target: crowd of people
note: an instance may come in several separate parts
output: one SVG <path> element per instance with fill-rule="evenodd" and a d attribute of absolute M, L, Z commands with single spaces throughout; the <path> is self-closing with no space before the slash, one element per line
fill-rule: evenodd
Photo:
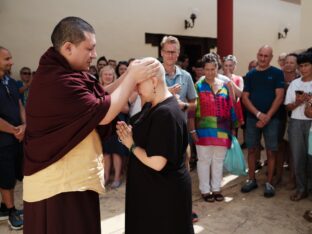
<path fill-rule="evenodd" d="M 312 103 L 312 48 L 300 53 L 283 53 L 278 57 L 279 68 L 272 66 L 273 50 L 271 46 L 265 45 L 258 49 L 255 60 L 251 61 L 245 76 L 235 75 L 235 69 L 239 60 L 233 55 L 228 55 L 221 59 L 218 54 L 211 52 L 198 59 L 193 67 L 189 67 L 189 60 L 186 55 L 180 55 L 180 44 L 178 38 L 165 35 L 160 44 L 161 58 L 131 59 L 119 62 L 102 56 L 97 59 L 96 66 L 90 65 L 96 57 L 94 28 L 88 23 L 77 17 L 67 17 L 60 21 L 53 30 L 51 38 L 52 45 L 41 58 L 37 70 L 32 72 L 29 67 L 20 68 L 20 79 L 16 81 L 10 75 L 13 60 L 9 50 L 0 46 L 0 189 L 1 195 L 0 220 L 8 219 L 9 225 L 14 229 L 24 229 L 24 233 L 101 233 L 99 201 L 98 194 L 104 193 L 105 189 L 118 189 L 126 180 L 126 210 L 125 233 L 181 233 L 189 234 L 194 232 L 192 223 L 198 221 L 198 216 L 192 209 L 192 197 L 190 170 L 196 166 L 202 199 L 207 202 L 222 202 L 224 198 L 221 186 L 223 175 L 223 161 L 232 143 L 232 136 L 238 136 L 238 131 L 243 130 L 242 146 L 247 147 L 248 179 L 241 189 L 244 194 L 258 188 L 255 171 L 267 164 L 267 175 L 263 195 L 268 198 L 276 195 L 275 187 L 281 183 L 286 163 L 290 170 L 287 188 L 295 191 L 290 194 L 290 201 L 298 201 L 309 196 L 312 190 L 312 157 L 308 152 L 312 115 L 306 110 Z M 17 180 L 23 180 L 24 211 L 14 207 L 14 188 Z M 262 148 L 262 137 L 267 158 L 265 162 L 260 161 L 259 155 Z M 312 210 L 306 210 L 304 218 L 312 222 Z"/>

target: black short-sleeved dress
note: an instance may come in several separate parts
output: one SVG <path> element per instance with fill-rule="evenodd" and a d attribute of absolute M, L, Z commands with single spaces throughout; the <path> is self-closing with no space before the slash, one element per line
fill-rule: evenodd
<path fill-rule="evenodd" d="M 146 150 L 148 156 L 160 155 L 164 157 L 168 160 L 166 166 L 160 171 L 156 171 L 142 163 L 131 153 L 129 161 L 127 174 L 126 195 L 126 211 L 125 234 L 194 234 L 191 216 L 192 206 L 191 178 L 184 164 L 184 156 L 188 141 L 188 134 L 185 120 L 176 100 L 174 97 L 170 97 L 157 105 L 149 109 L 145 108 L 131 119 L 131 123 L 133 127 L 133 137 L 136 144 Z"/>

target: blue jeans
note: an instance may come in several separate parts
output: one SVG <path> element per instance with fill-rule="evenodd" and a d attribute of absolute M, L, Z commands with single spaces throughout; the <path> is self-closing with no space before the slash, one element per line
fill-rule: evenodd
<path fill-rule="evenodd" d="M 292 154 L 293 159 L 295 176 L 296 178 L 297 192 L 302 193 L 308 192 L 308 189 L 311 189 L 312 181 L 312 156 L 308 156 L 308 143 L 309 131 L 311 126 L 312 120 L 304 120 L 290 119 L 288 128 L 289 142 Z"/>
<path fill-rule="evenodd" d="M 265 144 L 267 150 L 276 151 L 278 150 L 278 147 L 280 135 L 280 120 L 276 118 L 271 119 L 267 125 L 263 128 L 257 128 L 256 125 L 257 121 L 258 123 L 258 119 L 247 117 L 246 122 L 246 132 L 245 141 L 248 149 L 251 149 L 256 147 L 260 145 L 261 135 L 263 133 Z"/>

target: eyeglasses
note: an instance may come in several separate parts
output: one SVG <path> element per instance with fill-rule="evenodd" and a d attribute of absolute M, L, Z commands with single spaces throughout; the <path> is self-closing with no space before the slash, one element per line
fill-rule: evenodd
<path fill-rule="evenodd" d="M 23 72 L 20 74 L 25 75 L 31 75 L 31 73 L 29 72 Z"/>
<path fill-rule="evenodd" d="M 175 55 L 179 52 L 175 51 L 172 51 L 162 50 L 165 54 L 170 55 Z"/>

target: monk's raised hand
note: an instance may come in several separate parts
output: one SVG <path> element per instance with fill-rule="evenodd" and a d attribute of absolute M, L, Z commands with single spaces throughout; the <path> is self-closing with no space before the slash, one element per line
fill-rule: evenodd
<path fill-rule="evenodd" d="M 153 58 L 143 58 L 145 59 L 137 60 L 133 61 L 129 67 L 128 68 L 129 76 L 133 77 L 133 79 L 135 79 L 137 83 L 139 83 L 147 79 L 157 76 L 158 73 L 161 65 L 159 61 L 157 59 Z"/>

